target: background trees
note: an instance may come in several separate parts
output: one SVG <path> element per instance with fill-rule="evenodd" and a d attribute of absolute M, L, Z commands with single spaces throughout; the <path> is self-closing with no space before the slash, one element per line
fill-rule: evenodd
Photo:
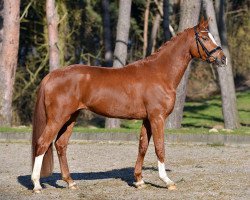
<path fill-rule="evenodd" d="M 122 67 L 126 65 L 127 53 L 128 40 L 129 36 L 130 22 L 131 4 L 132 0 L 120 0 L 119 3 L 119 12 L 117 25 L 116 44 L 115 42 L 114 58 L 113 67 L 117 68 Z M 106 128 L 116 128 L 120 127 L 120 120 L 116 119 L 111 119 L 107 118 L 106 121 Z"/>
<path fill-rule="evenodd" d="M 111 33 L 110 16 L 110 5 L 109 0 L 102 0 L 102 9 L 103 15 L 102 13 L 103 29 L 103 33 L 104 51 L 105 51 L 104 56 L 105 61 L 104 66 L 111 67 L 112 65 L 113 54 L 112 50 Z"/>
<path fill-rule="evenodd" d="M 219 83 L 221 89 L 222 99 L 222 108 L 225 125 L 225 128 L 234 129 L 239 127 L 239 121 L 237 107 L 236 102 L 236 98 L 234 82 L 233 78 L 230 54 L 227 47 L 226 42 L 225 25 L 221 25 L 221 36 L 223 37 L 224 41 L 223 49 L 226 54 L 228 60 L 228 64 L 227 68 L 217 68 Z M 173 112 L 170 116 L 167 123 L 167 127 L 172 128 L 180 128 L 183 114 L 183 110 L 185 101 L 187 84 L 188 79 L 190 71 L 190 65 L 185 73 L 179 86 L 178 85 L 176 104 Z M 197 16 L 199 16 L 200 11 L 200 1 L 181 1 L 181 16 L 179 28 L 180 30 L 184 25 L 185 29 L 187 27 L 193 26 L 192 22 L 197 23 Z M 210 19 L 209 24 L 211 33 L 213 34 L 216 39 L 218 44 L 220 45 L 220 38 L 217 26 L 215 12 L 212 0 L 203 0 L 204 10 L 206 14 Z M 225 2 L 220 2 L 221 7 L 218 11 L 218 20 L 222 21 L 225 16 L 223 16 L 223 7 L 222 7 Z M 190 19 L 195 19 L 193 21 Z"/>
<path fill-rule="evenodd" d="M 225 32 L 225 27 L 223 24 L 222 27 L 221 34 L 223 42 L 222 44 L 221 41 L 216 21 L 216 16 L 215 11 L 212 0 L 204 0 L 204 6 L 208 17 L 210 17 L 209 26 L 210 31 L 219 45 L 222 46 L 224 52 L 227 57 L 228 63 L 226 68 L 217 68 L 217 69 L 219 80 L 221 90 L 222 104 L 222 111 L 224 119 L 225 128 L 232 129 L 238 128 L 239 126 L 238 109 L 237 111 L 236 99 L 235 88 L 232 71 L 231 59 L 230 54 L 227 47 Z M 221 7 L 221 9 L 218 14 L 218 19 L 223 23 L 222 21 L 224 16 L 223 15 L 223 7 Z"/>
<path fill-rule="evenodd" d="M 0 125 L 6 126 L 11 124 L 12 112 L 12 104 L 13 90 L 17 63 L 17 59 L 19 40 L 19 30 L 20 24 L 19 20 L 20 4 L 20 0 L 15 1 L 9 0 L 4 0 L 1 4 L 1 6 L 3 2 L 3 12 L 2 10 L 3 23 L 2 45 L 0 51 Z"/>
<path fill-rule="evenodd" d="M 181 126 L 182 119 L 183 115 L 183 110 L 186 96 L 187 92 L 187 84 L 190 72 L 190 67 L 191 63 L 190 63 L 177 89 L 176 96 L 176 100 L 173 112 L 172 112 L 167 120 L 167 127 L 170 128 L 180 128 Z M 179 25 L 178 32 L 182 32 L 186 28 L 195 26 L 198 22 L 200 10 L 201 8 L 201 4 L 200 0 L 182 0 L 180 3 L 180 20 Z"/>
<path fill-rule="evenodd" d="M 0 0 L 0 51 L 2 47 L 2 43 L 3 31 L 3 6 L 4 4 L 3 0 Z"/>
<path fill-rule="evenodd" d="M 50 71 L 52 71 L 60 67 L 59 58 L 58 36 L 58 16 L 55 3 L 55 0 L 46 0 L 46 16 L 48 29 L 49 47 L 49 61 Z"/>
<path fill-rule="evenodd" d="M 163 21 L 163 28 L 165 41 L 169 40 L 171 37 L 171 32 L 169 26 L 170 26 L 169 17 L 169 6 L 170 8 L 169 0 L 163 0 L 163 14 L 164 12 Z"/>
<path fill-rule="evenodd" d="M 114 52 L 116 44 L 116 27 L 118 19 L 119 7 L 119 2 L 111 0 L 78 0 L 74 1 L 66 0 L 56 0 L 55 10 L 58 15 L 57 23 L 58 35 L 58 41 L 50 45 L 50 47 L 54 46 L 59 56 L 56 62 L 63 66 L 75 63 L 79 63 L 91 65 L 97 65 L 110 66 L 113 61 L 113 56 L 106 52 Z M 18 60 L 18 66 L 16 70 L 15 85 L 13 99 L 13 113 L 12 120 L 13 124 L 23 124 L 30 125 L 36 88 L 41 80 L 49 71 L 49 57 L 54 57 L 49 55 L 49 43 L 51 34 L 47 25 L 46 10 L 46 5 L 44 1 L 22 0 L 20 7 L 21 11 L 20 18 L 20 40 Z M 145 49 L 145 37 L 149 39 L 146 52 L 150 53 L 152 49 L 157 48 L 162 45 L 169 36 L 168 24 L 172 26 L 175 32 L 182 30 L 187 23 L 182 21 L 183 6 L 187 9 L 189 5 L 196 1 L 192 1 L 187 5 L 188 1 L 168 0 L 153 0 L 149 1 L 150 7 L 148 14 L 147 32 L 144 36 L 144 19 L 147 6 L 147 1 L 141 0 L 133 0 L 131 4 L 130 29 L 127 45 L 127 63 L 143 58 L 143 45 Z M 245 0 L 241 1 L 235 0 L 215 1 L 218 24 L 223 28 L 223 24 L 227 25 L 226 29 L 219 29 L 220 36 L 222 40 L 223 49 L 225 47 L 223 30 L 227 32 L 228 48 L 231 56 L 232 72 L 230 76 L 234 78 L 237 88 L 247 88 L 250 84 L 250 63 L 249 59 L 250 54 L 249 45 L 250 41 L 249 2 Z M 208 65 L 195 60 L 192 64 L 192 69 L 190 73 L 188 83 L 184 85 L 188 100 L 205 98 L 219 93 L 219 78 L 216 74 L 217 69 L 213 66 Z M 87 123 L 86 119 L 89 119 L 91 123 L 98 117 L 88 112 L 81 115 L 81 123 Z M 1 15 L 3 15 L 1 0 L 0 3 L 0 47 L 1 45 L 1 36 L 2 26 Z M 196 9 L 191 8 L 192 22 L 199 16 L 194 14 Z M 98 118 L 98 125 L 104 126 L 105 119 Z M 203 5 L 201 12 L 205 16 L 205 8 Z M 184 14 L 183 19 L 188 20 L 188 14 Z M 198 0 L 196 5 L 201 4 Z M 219 9 L 223 6 L 225 9 Z M 221 14 L 221 10 L 225 13 Z"/>

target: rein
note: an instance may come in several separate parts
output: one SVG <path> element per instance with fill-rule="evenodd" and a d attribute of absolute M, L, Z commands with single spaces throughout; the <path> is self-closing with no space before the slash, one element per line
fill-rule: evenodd
<path fill-rule="evenodd" d="M 210 51 L 208 50 L 200 39 L 199 34 L 196 29 L 196 25 L 194 28 L 196 42 L 199 55 L 200 55 L 200 58 L 202 58 L 200 51 L 199 45 L 200 43 L 200 45 L 206 54 L 207 55 L 206 60 L 208 63 L 212 63 L 213 62 L 208 59 L 211 57 L 217 62 L 217 58 L 216 58 L 211 54 L 214 54 L 217 50 L 221 50 L 223 49 L 219 46 L 218 46 Z"/>

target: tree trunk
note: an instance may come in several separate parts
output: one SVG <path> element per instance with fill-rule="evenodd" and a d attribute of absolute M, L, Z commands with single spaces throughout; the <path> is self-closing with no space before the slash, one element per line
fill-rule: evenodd
<path fill-rule="evenodd" d="M 143 40 L 143 57 L 147 56 L 146 55 L 147 48 L 148 44 L 148 24 L 149 12 L 150 4 L 150 0 L 147 0 L 146 5 L 145 13 L 144 18 L 144 25 Z"/>
<path fill-rule="evenodd" d="M 127 54 L 127 47 L 129 34 L 130 24 L 131 3 L 131 0 L 120 0 L 119 3 L 119 12 L 117 28 L 116 43 L 114 53 L 114 60 L 113 67 L 117 68 L 122 67 L 126 64 Z M 105 127 L 108 128 L 119 128 L 120 126 L 120 120 L 118 119 L 114 119 L 106 118 Z"/>
<path fill-rule="evenodd" d="M 171 33 L 169 27 L 170 23 L 169 22 L 169 0 L 163 0 L 163 21 L 164 35 L 165 41 L 166 41 L 170 40 L 171 36 Z"/>
<path fill-rule="evenodd" d="M 176 100 L 173 112 L 170 115 L 168 119 L 166 124 L 167 128 L 180 128 L 183 116 L 183 111 L 187 90 L 187 83 L 191 68 L 190 67 L 191 63 L 190 63 L 186 70 L 178 87 L 176 93 Z M 180 21 L 179 25 L 178 32 L 180 32 L 189 27 L 191 27 L 195 26 L 198 22 L 200 12 L 201 4 L 200 0 L 181 0 L 180 6 Z"/>
<path fill-rule="evenodd" d="M 15 79 L 15 75 L 17 64 L 18 51 L 19 43 L 19 32 L 20 22 L 19 18 L 20 10 L 20 0 L 4 0 L 3 17 L 3 30 L 2 47 L 0 55 L 0 126 L 11 126 L 12 111 L 12 107 L 13 87 Z"/>
<path fill-rule="evenodd" d="M 58 68 L 59 68 L 60 64 L 59 57 L 58 38 L 58 16 L 55 4 L 55 0 L 46 0 L 46 13 L 48 29 L 49 43 L 49 67 L 50 71 L 52 71 Z"/>
<path fill-rule="evenodd" d="M 110 21 L 109 4 L 109 0 L 102 0 L 103 15 L 102 20 L 103 18 L 103 38 L 104 42 L 105 56 L 105 62 L 104 66 L 109 67 L 113 66 L 112 65 L 112 59 L 113 55 L 112 54 L 111 37 Z"/>
<path fill-rule="evenodd" d="M 218 76 L 221 89 L 222 107 L 222 111 L 224 120 L 224 124 L 225 128 L 230 129 L 235 129 L 239 127 L 239 120 L 237 107 L 235 89 L 233 76 L 232 69 L 232 65 L 229 52 L 227 43 L 226 30 L 226 26 L 224 10 L 223 6 L 225 2 L 223 1 L 220 2 L 220 7 L 221 5 L 219 16 L 218 14 L 219 23 L 219 27 L 221 27 L 221 42 L 220 39 L 216 21 L 216 16 L 215 11 L 212 0 L 203 0 L 205 9 L 208 17 L 210 18 L 209 24 L 209 28 L 211 33 L 215 38 L 216 42 L 220 45 L 221 43 L 224 52 L 227 58 L 227 67 L 217 67 Z"/>
<path fill-rule="evenodd" d="M 155 47 L 156 43 L 157 34 L 159 27 L 161 19 L 161 16 L 159 12 L 158 12 L 155 17 L 154 21 L 153 22 L 153 26 L 151 32 L 151 36 L 148 44 L 147 53 L 146 55 L 148 56 L 149 55 L 153 52 L 155 51 Z"/>
<path fill-rule="evenodd" d="M 3 33 L 3 7 L 4 1 L 2 0 L 0 0 L 0 53 L 2 48 Z"/>

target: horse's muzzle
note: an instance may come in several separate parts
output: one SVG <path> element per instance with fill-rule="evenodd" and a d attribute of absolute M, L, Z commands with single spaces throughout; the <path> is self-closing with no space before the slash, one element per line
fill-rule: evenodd
<path fill-rule="evenodd" d="M 221 67 L 225 67 L 227 64 L 227 60 L 226 56 L 223 55 L 221 58 L 221 59 L 216 58 L 216 60 L 215 61 L 217 65 Z"/>
<path fill-rule="evenodd" d="M 223 55 L 221 59 L 221 63 L 224 65 L 227 65 L 227 60 L 226 56 Z"/>

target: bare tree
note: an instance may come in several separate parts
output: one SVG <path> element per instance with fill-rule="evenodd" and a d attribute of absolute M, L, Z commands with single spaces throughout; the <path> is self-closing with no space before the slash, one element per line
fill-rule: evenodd
<path fill-rule="evenodd" d="M 165 41 L 166 41 L 170 40 L 171 36 L 171 33 L 169 27 L 170 23 L 169 22 L 169 0 L 163 0 L 163 23 L 164 35 Z"/>
<path fill-rule="evenodd" d="M 110 67 L 112 66 L 112 59 L 113 55 L 112 54 L 111 37 L 110 21 L 109 4 L 109 0 L 102 0 L 103 18 L 102 16 L 103 24 L 103 36 L 104 40 L 105 56 L 105 66 Z"/>
<path fill-rule="evenodd" d="M 3 5 L 4 1 L 2 0 L 0 0 L 0 50 L 1 52 L 2 45 L 2 41 L 3 37 L 2 39 L 3 35 Z"/>
<path fill-rule="evenodd" d="M 165 1 L 159 0 L 154 0 L 155 3 L 158 9 L 158 11 L 155 17 L 154 17 L 152 30 L 151 31 L 151 35 L 150 39 L 148 43 L 147 54 L 147 56 L 151 54 L 151 53 L 155 51 L 156 42 L 157 34 L 162 17 L 163 19 L 163 25 L 164 35 L 165 41 L 169 40 L 173 34 L 173 37 L 175 34 L 173 29 L 169 22 L 169 0 L 163 0 Z"/>
<path fill-rule="evenodd" d="M 232 129 L 238 128 L 239 126 L 239 120 L 237 107 L 235 89 L 233 76 L 232 69 L 232 65 L 229 52 L 227 43 L 226 30 L 226 26 L 224 10 L 223 6 L 224 6 L 225 2 L 222 0 L 220 2 L 220 7 L 221 5 L 219 16 L 218 14 L 219 23 L 219 27 L 221 27 L 221 31 L 220 36 L 219 34 L 218 27 L 217 27 L 215 10 L 213 5 L 213 1 L 211 0 L 203 0 L 204 4 L 204 8 L 206 11 L 208 17 L 210 18 L 209 23 L 209 27 L 210 31 L 213 35 L 214 36 L 216 41 L 219 45 L 221 44 L 224 52 L 227 57 L 227 67 L 223 68 L 219 67 L 217 70 L 221 89 L 222 105 L 222 111 L 224 120 L 224 124 L 225 128 Z M 221 34 L 221 40 L 220 37 Z"/>
<path fill-rule="evenodd" d="M 148 43 L 147 52 L 146 56 L 150 55 L 151 53 L 155 51 L 155 47 L 156 43 L 157 34 L 161 20 L 161 12 L 164 12 L 162 11 L 163 3 L 161 0 L 160 2 L 156 1 L 156 5 L 157 4 L 159 8 L 153 21 L 153 26 L 151 31 L 151 35 L 150 39 Z"/>
<path fill-rule="evenodd" d="M 167 121 L 167 128 L 180 128 L 183 116 L 183 111 L 187 90 L 187 85 L 188 79 L 190 72 L 190 67 L 191 63 L 189 65 L 183 76 L 181 81 L 177 89 L 176 96 L 176 100 L 174 109 Z M 178 32 L 180 32 L 189 27 L 191 27 L 195 26 L 198 22 L 200 12 L 201 4 L 200 0 L 181 0 L 180 7 L 180 21 L 179 25 Z"/>
<path fill-rule="evenodd" d="M 7 126 L 11 125 L 12 111 L 12 106 L 13 88 L 17 63 L 19 40 L 20 15 L 19 17 L 20 11 L 20 0 L 4 0 L 3 17 L 3 29 L 2 42 L 2 46 L 0 54 L 0 126 Z"/>
<path fill-rule="evenodd" d="M 46 0 L 46 13 L 48 29 L 49 43 L 49 61 L 50 71 L 52 71 L 58 68 L 59 68 L 60 64 L 59 57 L 58 36 L 58 16 L 55 4 L 55 0 Z"/>
<path fill-rule="evenodd" d="M 131 3 L 131 0 L 120 0 L 119 3 L 119 13 L 117 26 L 116 43 L 114 53 L 114 58 L 113 67 L 117 68 L 122 67 L 126 64 L 127 54 L 127 47 L 129 34 L 130 24 Z M 108 128 L 116 128 L 120 127 L 120 120 L 118 119 L 114 119 L 106 118 L 105 127 Z"/>
<path fill-rule="evenodd" d="M 146 3 L 146 5 L 144 17 L 144 25 L 143 40 L 143 57 L 147 56 L 146 55 L 148 44 L 148 24 L 149 14 L 150 4 L 150 0 L 147 0 Z"/>
<path fill-rule="evenodd" d="M 158 11 L 159 12 L 161 17 L 164 18 L 165 18 L 163 23 L 164 35 L 164 37 L 168 37 L 175 36 L 176 34 L 174 30 L 169 21 L 169 8 L 170 4 L 168 0 L 164 0 L 162 3 L 162 0 L 154 0 L 155 3 L 157 7 Z M 170 36 L 165 35 L 167 34 L 170 34 Z M 170 31 L 169 32 L 169 33 L 166 32 Z"/>

